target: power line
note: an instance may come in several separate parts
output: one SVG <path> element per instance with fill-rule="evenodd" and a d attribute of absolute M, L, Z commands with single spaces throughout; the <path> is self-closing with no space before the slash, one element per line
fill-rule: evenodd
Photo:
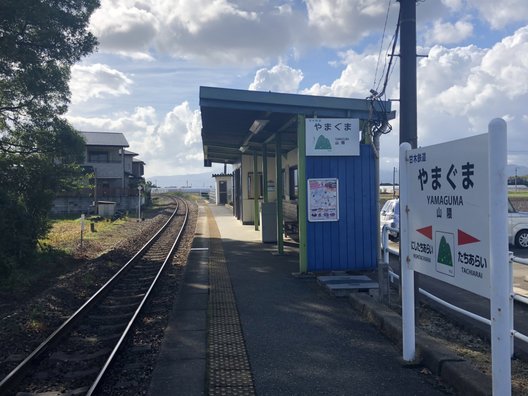
<path fill-rule="evenodd" d="M 385 104 L 381 99 L 385 94 L 389 79 L 392 74 L 392 66 L 395 55 L 394 55 L 396 47 L 400 24 L 400 14 L 398 14 L 398 20 L 393 38 L 389 44 L 389 48 L 391 48 L 391 53 L 389 56 L 389 61 L 387 67 L 382 74 L 383 77 L 380 79 L 377 89 L 383 78 L 383 87 L 381 92 L 377 92 L 374 88 L 370 90 L 370 96 L 366 98 L 369 103 L 370 111 L 369 121 L 372 127 L 371 132 L 373 136 L 380 134 L 387 134 L 393 129 L 388 120 Z M 376 110 L 376 101 L 380 110 Z"/>
<path fill-rule="evenodd" d="M 389 2 L 385 19 L 383 31 L 382 36 L 380 43 L 380 47 L 376 66 L 374 79 L 373 86 L 376 86 L 377 74 L 378 73 L 381 56 L 382 51 L 383 47 L 383 44 L 385 36 L 387 24 L 390 11 L 391 1 L 393 0 L 389 0 Z M 385 69 L 386 62 L 385 60 L 384 69 Z M 382 71 L 382 75 L 383 77 L 383 73 Z M 380 77 L 380 81 L 381 83 L 381 79 Z"/>
<path fill-rule="evenodd" d="M 385 95 L 385 93 L 388 83 L 390 75 L 392 74 L 391 69 L 392 63 L 395 57 L 395 51 L 397 43 L 400 25 L 400 14 L 399 12 L 396 28 L 394 35 L 394 37 L 392 43 L 391 53 L 389 56 L 389 61 L 387 69 L 385 74 L 385 78 L 383 87 L 380 93 L 375 96 L 381 97 Z"/>

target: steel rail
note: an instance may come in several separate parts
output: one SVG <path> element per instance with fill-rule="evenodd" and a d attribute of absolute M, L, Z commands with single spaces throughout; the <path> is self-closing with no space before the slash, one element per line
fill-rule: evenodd
<path fill-rule="evenodd" d="M 185 205 L 185 217 L 181 228 L 173 243 L 171 248 L 150 286 L 135 312 L 130 320 L 122 334 L 95 380 L 92 384 L 86 395 L 88 396 L 92 396 L 101 383 L 103 378 L 111 364 L 117 353 L 123 344 L 129 332 L 136 320 L 157 283 L 168 262 L 172 259 L 174 251 L 176 248 L 187 223 L 188 215 L 188 206 L 186 202 L 182 201 Z"/>
<path fill-rule="evenodd" d="M 178 211 L 179 205 L 177 202 L 177 206 L 169 218 L 165 223 L 148 242 L 146 242 L 134 256 L 97 291 L 79 308 L 66 320 L 49 336 L 6 376 L 0 383 L 0 394 L 2 394 L 8 389 L 29 370 L 32 365 L 37 362 L 38 358 L 49 349 L 55 345 L 60 339 L 64 335 L 72 328 L 77 321 L 79 321 L 86 312 L 101 299 L 110 288 L 127 270 L 131 265 L 137 261 L 140 256 L 146 252 L 159 236 L 168 226 Z"/>

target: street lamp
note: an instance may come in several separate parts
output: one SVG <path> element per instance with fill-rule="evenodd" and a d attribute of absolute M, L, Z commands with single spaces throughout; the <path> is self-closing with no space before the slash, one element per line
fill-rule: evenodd
<path fill-rule="evenodd" d="M 143 189 L 144 188 L 140 185 L 138 185 L 138 217 L 138 221 L 141 221 L 141 193 Z"/>

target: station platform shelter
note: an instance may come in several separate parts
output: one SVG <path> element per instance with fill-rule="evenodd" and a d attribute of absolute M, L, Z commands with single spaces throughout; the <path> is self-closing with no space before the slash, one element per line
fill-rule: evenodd
<path fill-rule="evenodd" d="M 390 102 L 375 100 L 328 97 L 205 87 L 200 87 L 200 104 L 202 120 L 202 137 L 205 167 L 215 163 L 232 165 L 232 215 L 244 225 L 251 225 L 260 232 L 262 243 L 274 243 L 279 254 L 284 253 L 284 235 L 288 234 L 299 242 L 299 272 L 357 271 L 376 269 L 379 232 L 378 223 L 378 187 L 377 154 L 372 137 L 372 126 L 385 124 L 396 115 L 391 111 Z"/>

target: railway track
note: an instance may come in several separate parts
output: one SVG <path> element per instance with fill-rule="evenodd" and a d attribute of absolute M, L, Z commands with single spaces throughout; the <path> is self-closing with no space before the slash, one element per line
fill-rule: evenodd
<path fill-rule="evenodd" d="M 187 221 L 189 211 L 186 201 L 178 199 L 176 208 L 168 220 L 152 238 L 101 288 L 0 382 L 0 394 L 27 395 L 51 394 L 89 395 L 96 394 L 108 370 L 118 353 L 123 347 L 130 331 L 141 316 L 142 310 L 153 291 L 165 267 L 170 261 L 182 235 Z"/>

